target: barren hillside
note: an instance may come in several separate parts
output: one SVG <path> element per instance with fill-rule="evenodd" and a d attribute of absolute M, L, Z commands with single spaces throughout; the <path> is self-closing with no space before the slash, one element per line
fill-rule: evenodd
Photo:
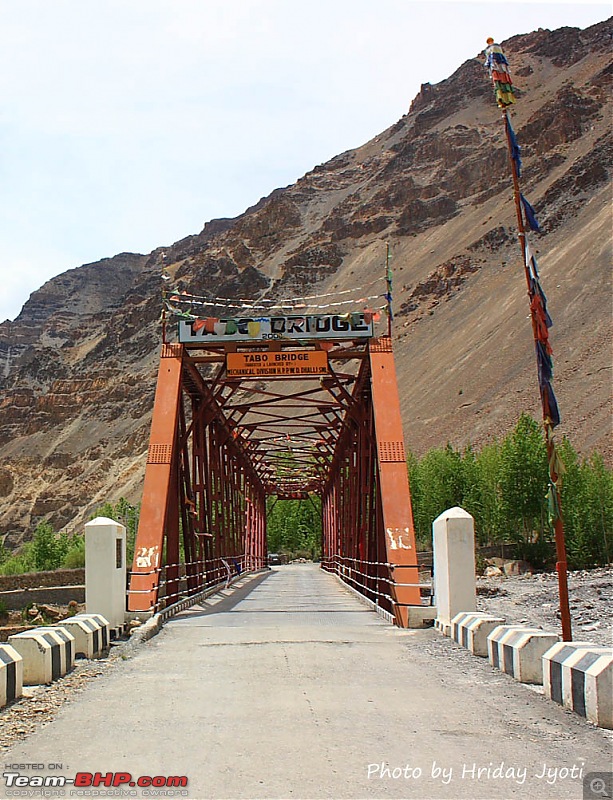
<path fill-rule="evenodd" d="M 445 442 L 478 444 L 510 430 L 522 409 L 540 415 L 536 368 L 503 127 L 481 57 L 469 60 L 440 85 L 424 85 L 408 111 L 397 123 L 366 144 L 316 167 L 293 185 L 274 192 L 235 219 L 213 220 L 199 233 L 146 255 L 123 254 L 65 272 L 33 294 L 16 321 L 0 324 L 0 531 L 13 546 L 44 517 L 58 527 L 79 525 L 92 507 L 122 495 L 137 500 L 141 491 L 160 338 L 162 252 L 175 282 L 186 289 L 229 297 L 288 297 L 314 290 L 339 291 L 365 285 L 385 269 L 385 243 L 390 242 L 394 274 L 395 340 L 407 444 L 418 453 Z M 562 415 L 561 430 L 584 455 L 598 447 L 610 462 L 611 378 L 611 44 L 612 20 L 586 29 L 541 30 L 503 42 L 518 90 L 518 102 L 510 111 L 524 159 L 523 190 L 537 210 L 543 233 L 531 235 L 555 327 L 551 331 L 556 372 L 554 381 Z"/>

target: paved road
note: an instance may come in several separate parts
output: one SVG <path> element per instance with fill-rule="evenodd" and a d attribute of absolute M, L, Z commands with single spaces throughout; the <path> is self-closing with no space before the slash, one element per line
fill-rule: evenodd
<path fill-rule="evenodd" d="M 402 632 L 388 625 L 330 576 L 309 565 L 279 567 L 213 606 L 196 606 L 168 623 L 158 636 L 63 708 L 57 719 L 4 756 L 5 764 L 62 762 L 66 776 L 78 772 L 128 772 L 135 776 L 188 776 L 188 790 L 157 790 L 100 788 L 98 796 L 220 798 L 449 798 L 582 798 L 581 771 L 610 769 L 611 749 L 608 735 L 498 672 L 432 630 Z M 90 790 L 65 789 L 65 797 L 94 796 Z"/>

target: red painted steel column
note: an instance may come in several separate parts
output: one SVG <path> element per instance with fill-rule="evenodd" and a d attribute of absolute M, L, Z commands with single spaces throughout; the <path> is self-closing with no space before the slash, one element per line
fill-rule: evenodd
<path fill-rule="evenodd" d="M 256 558 L 257 569 L 261 569 L 267 566 L 267 543 L 266 520 L 266 497 L 262 494 L 258 493 L 257 535 Z"/>
<path fill-rule="evenodd" d="M 333 554 L 332 541 L 332 489 L 330 486 L 322 500 L 322 512 L 323 522 L 322 529 L 323 537 L 322 564 L 327 570 L 332 568 L 331 558 Z"/>
<path fill-rule="evenodd" d="M 162 349 L 154 406 L 140 517 L 135 547 L 135 552 L 128 596 L 128 611 L 151 611 L 157 602 L 159 579 L 159 570 L 161 566 L 165 529 L 169 508 L 178 501 L 170 497 L 179 491 L 175 481 L 171 481 L 174 471 L 171 466 L 177 461 L 176 443 L 179 413 L 183 350 L 183 345 L 163 344 Z"/>
<path fill-rule="evenodd" d="M 382 512 L 384 525 L 387 560 L 390 565 L 391 592 L 396 623 L 401 627 L 408 627 L 408 605 L 421 605 L 420 587 L 401 584 L 419 584 L 414 528 L 396 373 L 390 337 L 382 337 L 369 343 L 369 355 L 371 370 L 371 384 Z"/>
<path fill-rule="evenodd" d="M 253 535 L 253 502 L 251 493 L 247 493 L 246 497 L 245 518 L 245 571 L 251 571 L 254 567 L 254 551 L 255 553 Z"/>

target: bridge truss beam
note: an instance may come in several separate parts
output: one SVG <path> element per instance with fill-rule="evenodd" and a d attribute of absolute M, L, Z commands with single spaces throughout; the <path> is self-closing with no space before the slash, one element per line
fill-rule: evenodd
<path fill-rule="evenodd" d="M 265 537 L 266 497 L 264 489 L 248 455 L 222 413 L 223 392 L 204 379 L 191 360 L 184 346 L 164 344 L 156 392 L 142 502 L 128 597 L 128 609 L 132 611 L 154 611 L 223 582 L 233 574 L 263 568 L 266 562 Z"/>
<path fill-rule="evenodd" d="M 363 362 L 337 448 L 323 496 L 323 567 L 335 573 L 364 596 L 393 615 L 398 626 L 408 627 L 409 606 L 421 604 L 415 537 L 395 367 L 390 338 L 383 337 L 368 344 L 368 357 Z"/>

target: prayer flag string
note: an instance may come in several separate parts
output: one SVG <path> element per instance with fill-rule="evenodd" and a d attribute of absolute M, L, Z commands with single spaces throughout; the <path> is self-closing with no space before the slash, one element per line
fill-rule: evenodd
<path fill-rule="evenodd" d="M 511 164 L 518 227 L 527 284 L 536 355 L 539 384 L 548 457 L 549 479 L 547 498 L 549 520 L 555 532 L 558 578 L 563 641 L 572 641 L 572 635 L 568 593 L 567 564 L 560 494 L 560 484 L 564 466 L 557 452 L 554 439 L 554 429 L 560 422 L 560 413 L 552 382 L 554 372 L 553 353 L 549 339 L 549 330 L 553 323 L 547 307 L 547 299 L 541 284 L 536 257 L 528 239 L 527 230 L 539 233 L 541 229 L 534 208 L 521 192 L 519 182 L 521 171 L 521 149 L 509 118 L 508 107 L 516 102 L 508 61 L 500 45 L 496 44 L 492 38 L 488 38 L 485 53 L 485 63 L 493 83 L 496 102 L 502 111 Z"/>

